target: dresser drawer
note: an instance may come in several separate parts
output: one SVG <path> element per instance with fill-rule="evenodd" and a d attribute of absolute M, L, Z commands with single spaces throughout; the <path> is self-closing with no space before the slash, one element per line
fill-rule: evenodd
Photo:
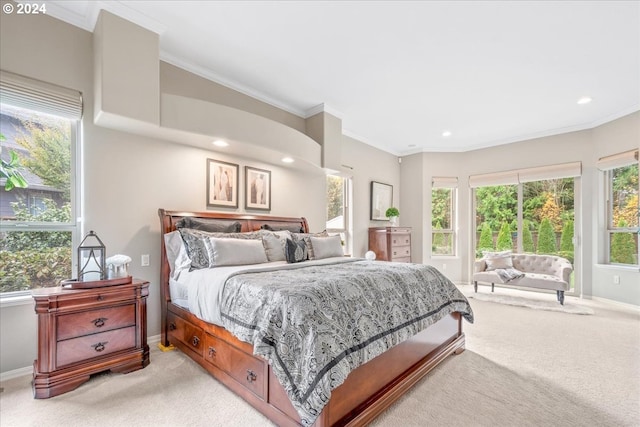
<path fill-rule="evenodd" d="M 57 367 L 63 366 L 93 358 L 107 355 L 119 351 L 134 348 L 136 344 L 136 326 L 129 327 L 90 335 L 58 342 L 57 347 Z"/>
<path fill-rule="evenodd" d="M 57 320 L 57 339 L 59 341 L 91 334 L 98 333 L 135 325 L 135 304 L 130 304 L 108 308 L 103 308 L 80 313 L 69 314 L 59 316 Z"/>
<path fill-rule="evenodd" d="M 226 372 L 244 387 L 263 399 L 265 398 L 267 367 L 266 361 L 258 357 L 246 353 L 225 341 L 207 334 L 205 338 L 206 345 L 204 349 L 205 355 L 205 359 Z"/>
<path fill-rule="evenodd" d="M 411 254 L 411 247 L 409 246 L 401 246 L 397 247 L 393 247 L 391 248 L 391 252 L 390 254 L 391 260 L 395 260 L 399 258 L 410 258 Z"/>
<path fill-rule="evenodd" d="M 410 246 L 411 244 L 411 239 L 410 234 L 392 234 L 390 237 L 390 243 L 391 247 Z"/>
<path fill-rule="evenodd" d="M 167 317 L 167 322 L 169 326 L 169 337 L 180 341 L 189 347 L 189 348 L 204 357 L 204 352 L 203 350 L 205 346 L 203 341 L 204 335 L 202 329 L 197 327 L 189 322 L 175 316 L 169 313 Z"/>

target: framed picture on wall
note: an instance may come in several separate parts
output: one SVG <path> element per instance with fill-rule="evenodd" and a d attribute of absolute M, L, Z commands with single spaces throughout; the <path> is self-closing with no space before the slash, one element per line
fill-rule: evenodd
<path fill-rule="evenodd" d="M 371 206 L 370 219 L 373 220 L 389 220 L 385 215 L 387 209 L 392 206 L 393 200 L 393 186 L 373 181 L 371 183 Z"/>
<path fill-rule="evenodd" d="M 207 207 L 225 207 L 238 208 L 238 203 L 239 165 L 212 159 L 207 159 L 207 182 L 206 180 Z"/>
<path fill-rule="evenodd" d="M 271 171 L 245 166 L 245 209 L 266 210 L 271 210 Z"/>

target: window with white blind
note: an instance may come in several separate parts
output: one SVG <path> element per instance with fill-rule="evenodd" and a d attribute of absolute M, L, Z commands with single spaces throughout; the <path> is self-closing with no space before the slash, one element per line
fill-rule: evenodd
<path fill-rule="evenodd" d="M 639 262 L 639 248 L 638 241 L 640 234 L 639 218 L 640 212 L 639 199 L 639 181 L 638 150 L 633 150 L 602 158 L 597 162 L 598 169 L 602 171 L 605 182 L 605 200 L 603 204 L 606 208 L 606 230 L 604 240 L 606 247 L 606 263 L 613 264 L 638 266 Z"/>
<path fill-rule="evenodd" d="M 327 210 L 326 231 L 332 235 L 340 235 L 343 248 L 347 254 L 351 251 L 350 226 L 350 218 L 349 209 L 351 197 L 350 186 L 350 178 L 337 175 L 327 175 Z"/>
<path fill-rule="evenodd" d="M 7 72 L 0 71 L 0 143 L 2 166 L 0 177 L 0 265 L 0 297 L 27 295 L 32 289 L 44 287 L 58 286 L 61 280 L 71 278 L 74 255 L 72 248 L 77 246 L 79 230 L 77 219 L 79 215 L 79 201 L 77 188 L 78 164 L 76 152 L 78 145 L 78 128 L 82 113 L 82 98 L 79 92 L 60 87 Z"/>
<path fill-rule="evenodd" d="M 437 256 L 456 256 L 456 219 L 457 191 L 458 181 L 457 177 L 432 177 L 431 207 L 432 249 L 432 255 Z"/>

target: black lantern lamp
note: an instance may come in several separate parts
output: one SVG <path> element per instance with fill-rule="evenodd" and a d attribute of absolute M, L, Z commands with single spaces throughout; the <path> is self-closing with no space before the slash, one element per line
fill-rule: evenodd
<path fill-rule="evenodd" d="M 105 265 L 106 255 L 106 250 L 103 243 L 94 231 L 90 231 L 82 241 L 78 248 L 78 281 L 82 282 L 97 281 L 106 279 L 106 269 Z"/>

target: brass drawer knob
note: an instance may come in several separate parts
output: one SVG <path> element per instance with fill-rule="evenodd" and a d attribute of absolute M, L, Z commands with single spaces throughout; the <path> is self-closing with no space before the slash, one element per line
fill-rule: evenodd
<path fill-rule="evenodd" d="M 191 342 L 192 346 L 197 347 L 199 346 L 200 340 L 197 336 L 193 336 L 191 340 Z"/>
<path fill-rule="evenodd" d="M 257 380 L 257 375 L 251 370 L 247 370 L 247 376 L 246 378 L 249 383 L 251 383 Z"/>
<path fill-rule="evenodd" d="M 216 355 L 216 349 L 213 347 L 209 347 L 208 350 L 208 354 L 210 358 L 214 358 Z"/>

